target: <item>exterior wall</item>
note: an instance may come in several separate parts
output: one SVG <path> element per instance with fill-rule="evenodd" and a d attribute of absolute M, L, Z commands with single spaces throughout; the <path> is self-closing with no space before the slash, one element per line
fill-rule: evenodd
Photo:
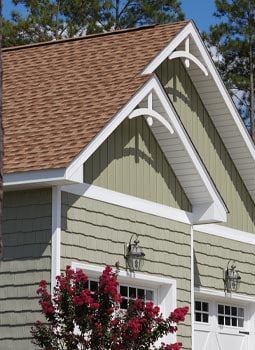
<path fill-rule="evenodd" d="M 223 273 L 223 269 L 227 267 L 228 261 L 232 258 L 236 263 L 237 270 L 240 272 L 241 280 L 240 286 L 238 293 L 254 296 L 255 274 L 255 261 L 254 246 L 249 244 L 214 236 L 199 232 L 194 232 L 194 278 L 196 287 L 200 287 L 224 291 Z"/>
<path fill-rule="evenodd" d="M 22 350 L 35 349 L 31 343 L 30 326 L 38 319 L 42 319 L 42 315 L 38 311 L 38 301 L 36 293 L 39 281 L 43 279 L 50 282 L 51 254 L 51 189 L 40 190 L 13 192 L 5 193 L 4 198 L 3 221 L 3 239 L 4 247 L 2 259 L 0 261 L 0 301 L 1 305 L 0 312 L 0 349 L 9 350 L 17 349 Z"/>
<path fill-rule="evenodd" d="M 128 243 L 132 234 L 138 233 L 140 241 L 146 255 L 146 259 L 144 264 L 142 273 L 156 275 L 176 279 L 177 283 L 177 303 L 179 306 L 190 305 L 190 279 L 191 275 L 190 266 L 191 261 L 190 256 L 190 227 L 187 225 L 139 212 L 90 199 L 66 193 L 62 193 L 62 216 L 61 267 L 63 270 L 66 265 L 75 262 L 104 266 L 109 265 L 114 266 L 117 261 L 119 261 L 121 269 L 125 269 L 124 250 L 124 244 Z M 184 349 L 191 349 L 191 337 L 190 317 L 188 315 L 184 325 L 179 327 L 178 340 L 184 342 Z"/>
<path fill-rule="evenodd" d="M 84 169 L 84 181 L 88 183 L 141 198 L 187 211 L 191 211 L 191 205 L 188 200 L 178 181 L 155 138 L 143 117 L 139 117 L 132 120 L 126 119 L 112 134 L 90 158 L 85 164 Z"/>
<path fill-rule="evenodd" d="M 157 73 L 165 89 L 193 143 L 207 168 L 218 190 L 228 207 L 229 213 L 226 225 L 233 228 L 249 232 L 255 233 L 255 205 L 250 196 L 215 127 L 182 63 L 178 60 L 167 60 L 158 68 Z"/>

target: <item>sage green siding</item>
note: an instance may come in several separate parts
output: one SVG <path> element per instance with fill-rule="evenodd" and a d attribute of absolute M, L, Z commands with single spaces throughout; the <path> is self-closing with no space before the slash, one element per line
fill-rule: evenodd
<path fill-rule="evenodd" d="M 223 198 L 230 212 L 227 219 L 227 226 L 241 230 L 255 233 L 255 205 L 250 196 L 229 154 L 212 121 L 183 65 L 180 60 L 166 60 L 159 68 L 157 72 L 162 82 L 171 101 L 176 109 L 179 116 L 192 141 L 210 174 L 219 192 Z"/>
<path fill-rule="evenodd" d="M 25 350 L 34 349 L 31 343 L 30 326 L 38 319 L 42 319 L 41 315 L 38 311 L 38 301 L 36 293 L 39 281 L 43 279 L 50 282 L 51 254 L 51 190 L 46 189 L 40 190 L 13 192 L 5 193 L 4 198 L 3 221 L 3 240 L 4 248 L 2 258 L 0 262 L 0 349 L 7 350 L 14 350 L 12 349 Z"/>
<path fill-rule="evenodd" d="M 194 232 L 194 260 L 195 286 L 209 288 L 211 289 L 224 290 L 223 273 L 223 269 L 227 267 L 228 262 L 231 258 L 235 260 L 237 269 L 240 273 L 241 279 L 240 287 L 238 293 L 254 296 L 255 274 L 255 259 L 254 246 L 244 243 L 199 232 Z"/>
<path fill-rule="evenodd" d="M 102 266 L 109 265 L 114 266 L 118 260 L 120 264 L 120 268 L 125 269 L 124 246 L 130 239 L 133 233 L 139 233 L 139 239 L 146 255 L 142 273 L 151 274 L 177 279 L 177 293 L 178 305 L 190 305 L 190 260 L 190 226 L 162 218 L 98 201 L 66 193 L 62 193 L 62 215 L 61 268 L 64 269 L 66 265 L 74 262 L 78 262 Z M 178 340 L 183 341 L 185 349 L 190 349 L 190 339 L 191 333 L 190 322 L 190 318 L 188 315 L 184 325 L 180 326 Z"/>
<path fill-rule="evenodd" d="M 88 183 L 148 200 L 185 210 L 191 211 L 191 205 L 188 200 L 178 181 L 155 138 L 143 117 L 139 117 L 132 120 L 127 119 L 120 125 L 91 157 L 85 164 L 84 169 L 84 181 Z"/>

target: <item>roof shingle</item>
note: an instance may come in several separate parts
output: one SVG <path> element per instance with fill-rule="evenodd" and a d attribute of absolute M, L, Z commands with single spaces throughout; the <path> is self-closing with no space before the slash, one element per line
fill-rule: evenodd
<path fill-rule="evenodd" d="M 149 76 L 142 76 L 141 72 L 151 61 L 173 38 L 188 23 L 184 21 L 175 24 L 151 26 L 143 28 L 109 33 L 47 43 L 30 45 L 22 47 L 5 49 L 3 53 L 4 84 L 3 109 L 4 141 L 4 174 L 35 170 L 65 168 L 93 138 L 146 81 Z"/>

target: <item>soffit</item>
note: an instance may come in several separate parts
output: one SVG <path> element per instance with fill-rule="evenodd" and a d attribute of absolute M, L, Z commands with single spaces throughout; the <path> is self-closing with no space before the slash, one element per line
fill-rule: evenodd
<path fill-rule="evenodd" d="M 255 147 L 240 116 L 237 111 L 231 98 L 225 88 L 218 73 L 212 65 L 214 72 L 212 76 L 212 68 L 209 77 L 204 76 L 194 64 L 187 71 L 191 78 L 209 114 L 233 161 L 252 197 L 255 201 Z M 193 39 L 191 42 L 190 48 L 194 55 L 203 61 L 203 58 Z M 209 67 L 211 59 L 208 54 L 207 58 L 207 67 Z"/>

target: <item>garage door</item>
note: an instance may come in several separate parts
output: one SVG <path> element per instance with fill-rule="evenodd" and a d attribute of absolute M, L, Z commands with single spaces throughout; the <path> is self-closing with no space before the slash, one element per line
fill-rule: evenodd
<path fill-rule="evenodd" d="M 195 339 L 194 344 L 196 350 L 248 350 L 248 339 L 249 335 L 248 328 L 248 323 L 246 319 L 246 311 L 245 307 L 237 304 L 227 304 L 220 302 L 214 302 L 203 300 L 195 300 Z"/>

